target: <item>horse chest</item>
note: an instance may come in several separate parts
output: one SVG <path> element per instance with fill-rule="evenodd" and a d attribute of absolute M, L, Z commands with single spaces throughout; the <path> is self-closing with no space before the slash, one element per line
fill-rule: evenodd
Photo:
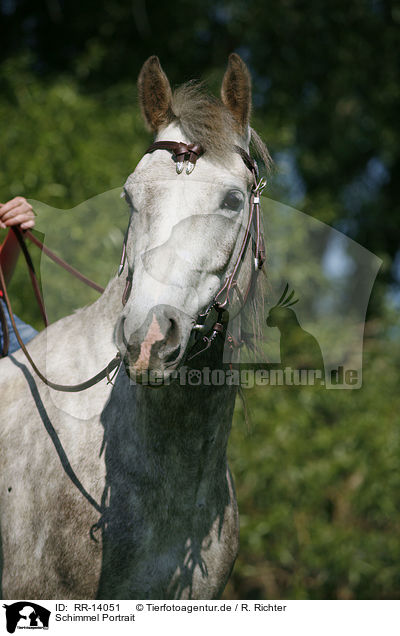
<path fill-rule="evenodd" d="M 159 507 L 151 517 L 138 511 L 134 512 L 129 522 L 121 523 L 120 519 L 109 524 L 103 535 L 103 572 L 98 596 L 105 598 L 209 598 L 218 596 L 230 573 L 237 553 L 238 541 L 237 512 L 235 502 L 231 501 L 220 516 L 216 510 L 208 511 L 202 508 L 181 510 L 181 515 L 170 516 L 163 506 Z"/>

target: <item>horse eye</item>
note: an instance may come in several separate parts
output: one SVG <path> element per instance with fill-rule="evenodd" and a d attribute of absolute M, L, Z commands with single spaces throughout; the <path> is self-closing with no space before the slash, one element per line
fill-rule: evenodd
<path fill-rule="evenodd" d="M 222 204 L 222 208 L 237 212 L 241 209 L 243 202 L 243 196 L 241 192 L 233 190 L 229 192 L 225 197 Z"/>

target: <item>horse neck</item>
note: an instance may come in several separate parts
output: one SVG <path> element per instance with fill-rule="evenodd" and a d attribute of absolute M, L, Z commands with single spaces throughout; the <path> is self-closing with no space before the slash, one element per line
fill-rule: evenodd
<path fill-rule="evenodd" d="M 226 478 L 226 450 L 232 420 L 236 391 L 234 386 L 182 386 L 178 383 L 158 388 L 130 384 L 122 369 L 113 390 L 113 394 L 103 413 L 102 419 L 105 429 L 107 448 L 107 471 L 110 488 L 122 479 L 130 491 L 135 492 L 138 498 L 148 497 L 156 507 L 158 493 L 162 492 L 164 497 L 172 502 L 177 496 L 189 505 L 202 498 L 201 493 L 218 492 Z"/>
<path fill-rule="evenodd" d="M 177 383 L 158 389 L 152 389 L 148 387 L 136 387 L 136 401 L 135 426 L 143 442 L 143 448 L 153 459 L 157 457 L 161 466 L 165 461 L 165 468 L 170 464 L 170 459 L 178 469 L 176 474 L 171 477 L 179 482 L 181 478 L 187 479 L 187 472 L 199 471 L 212 477 L 220 469 L 224 476 L 226 469 L 226 449 L 231 426 L 236 392 L 232 386 L 181 386 Z M 168 471 L 166 469 L 161 477 L 165 479 Z"/>

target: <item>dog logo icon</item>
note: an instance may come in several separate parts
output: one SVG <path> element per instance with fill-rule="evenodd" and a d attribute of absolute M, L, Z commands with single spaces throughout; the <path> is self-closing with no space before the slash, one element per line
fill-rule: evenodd
<path fill-rule="evenodd" d="M 14 633 L 16 629 L 48 629 L 49 619 L 51 612 L 43 607 L 30 601 L 21 601 L 9 605 L 5 604 L 3 606 L 6 611 L 6 623 L 7 631 L 12 634 Z"/>

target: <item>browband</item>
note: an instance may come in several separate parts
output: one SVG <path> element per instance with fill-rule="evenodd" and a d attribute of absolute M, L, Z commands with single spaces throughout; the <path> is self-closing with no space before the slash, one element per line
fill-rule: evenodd
<path fill-rule="evenodd" d="M 183 142 L 167 141 L 158 141 L 151 144 L 145 152 L 145 154 L 151 153 L 158 149 L 164 149 L 172 152 L 176 159 L 176 168 L 178 175 L 183 171 L 184 163 L 188 159 L 188 163 L 186 173 L 189 174 L 193 171 L 197 160 L 204 152 L 203 148 L 198 144 L 187 144 Z"/>
<path fill-rule="evenodd" d="M 194 169 L 197 159 L 204 154 L 204 150 L 200 144 L 195 144 L 193 143 L 187 144 L 183 142 L 169 141 L 158 141 L 150 145 L 147 149 L 144 154 L 152 153 L 156 150 L 161 149 L 171 151 L 177 162 L 177 172 L 180 173 L 183 171 L 183 167 L 184 161 L 188 160 L 187 174 L 190 174 Z M 234 150 L 240 155 L 246 166 L 255 176 L 258 180 L 259 175 L 258 165 L 244 149 L 238 145 L 234 145 Z"/>

